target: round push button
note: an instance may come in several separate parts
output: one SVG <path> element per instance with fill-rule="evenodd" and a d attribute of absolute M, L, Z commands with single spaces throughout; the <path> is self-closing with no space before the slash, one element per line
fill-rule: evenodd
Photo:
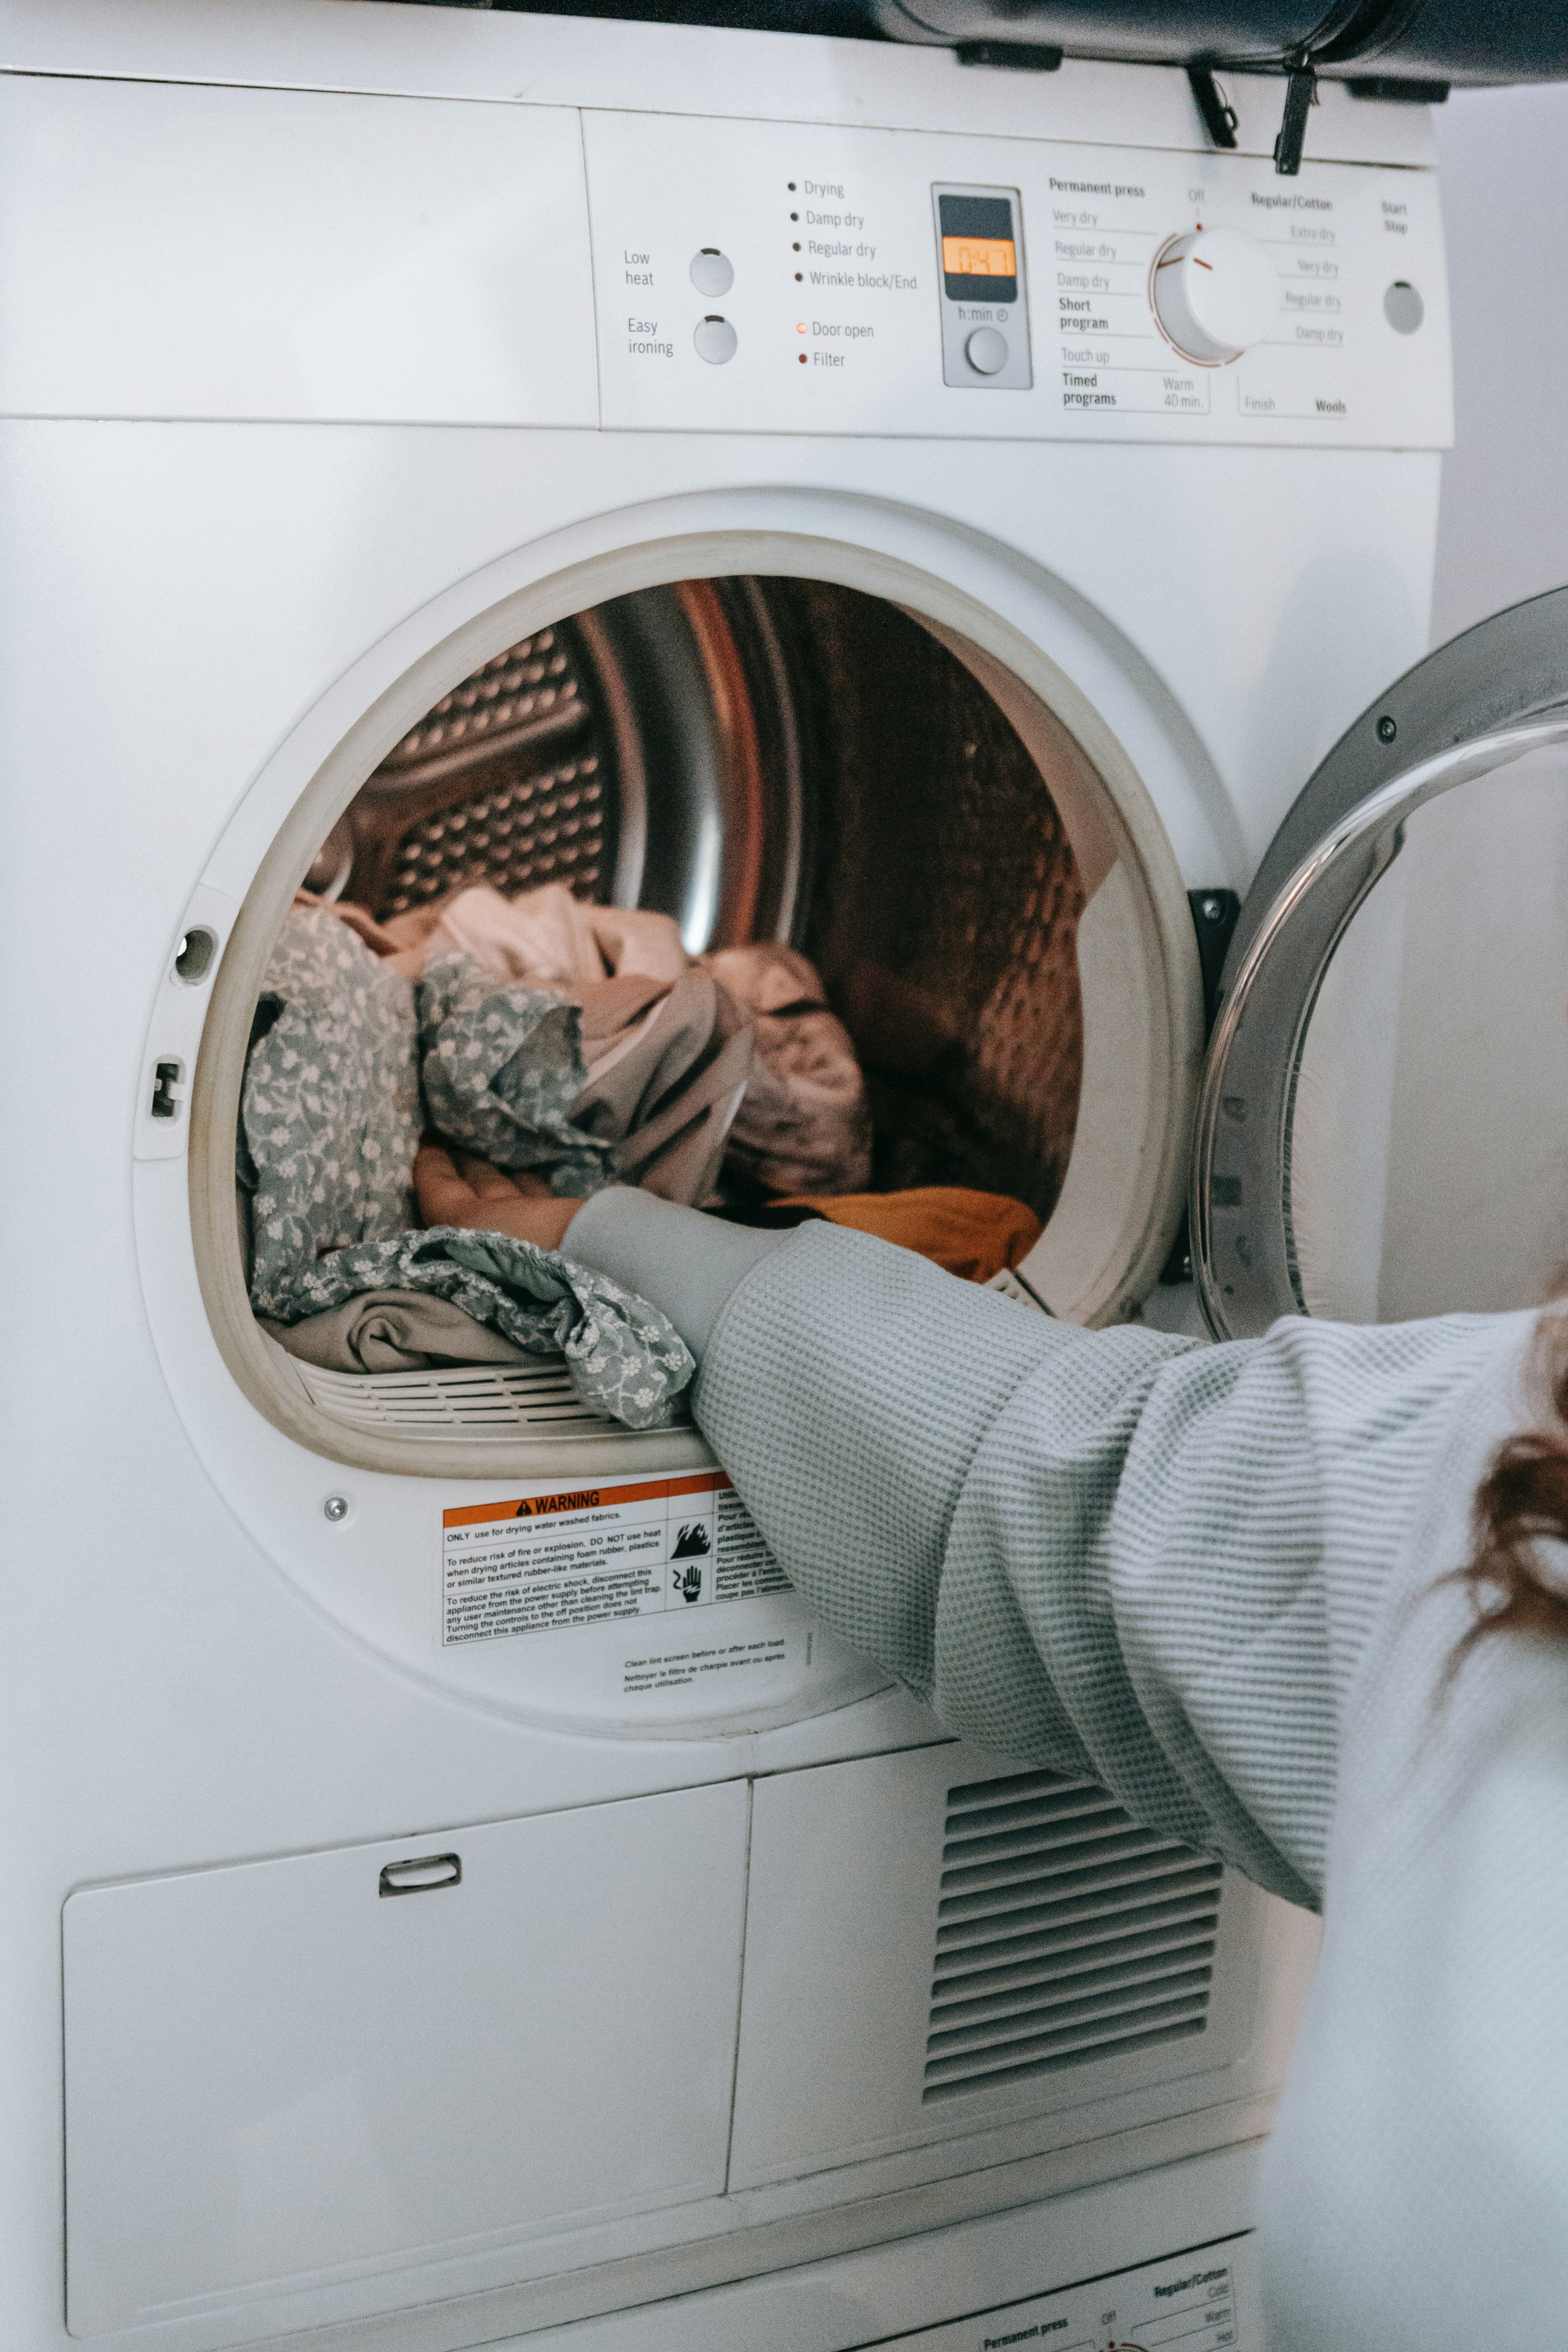
<path fill-rule="evenodd" d="M 704 318 L 694 330 L 694 342 L 699 356 L 708 364 L 722 365 L 732 358 L 738 346 L 738 335 L 732 324 L 724 317 L 715 314 Z"/>
<path fill-rule="evenodd" d="M 969 364 L 977 372 L 986 376 L 994 376 L 1006 366 L 1010 354 L 1009 345 L 1005 336 L 992 327 L 982 327 L 972 333 L 967 338 L 964 348 Z"/>
<path fill-rule="evenodd" d="M 1417 288 L 1408 281 L 1395 281 L 1386 289 L 1382 305 L 1386 320 L 1395 332 L 1407 335 L 1416 333 L 1424 322 L 1425 310 L 1424 301 Z"/>
<path fill-rule="evenodd" d="M 711 298 L 721 297 L 728 292 L 734 281 L 734 268 L 728 258 L 717 248 L 703 248 L 694 257 L 690 266 L 690 277 L 693 284 L 701 294 Z"/>

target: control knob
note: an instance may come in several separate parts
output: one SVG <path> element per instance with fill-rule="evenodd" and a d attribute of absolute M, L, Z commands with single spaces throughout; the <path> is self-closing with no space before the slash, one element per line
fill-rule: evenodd
<path fill-rule="evenodd" d="M 1266 335 L 1280 307 L 1278 274 L 1265 251 L 1245 232 L 1222 227 L 1191 231 L 1169 239 L 1155 256 L 1149 290 L 1156 319 L 1168 340 L 1188 358 L 1205 365 L 1228 364 Z"/>

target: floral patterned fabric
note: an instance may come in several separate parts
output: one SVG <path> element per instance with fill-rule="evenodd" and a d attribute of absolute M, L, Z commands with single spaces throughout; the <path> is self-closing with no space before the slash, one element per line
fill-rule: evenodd
<path fill-rule="evenodd" d="M 245 1078 L 237 1145 L 238 1180 L 250 1197 L 253 1257 L 250 1298 L 256 1313 L 288 1326 L 368 1289 L 397 1287 L 442 1295 L 533 1353 L 562 1352 L 582 1401 L 634 1428 L 660 1427 L 681 1417 L 694 1363 L 671 1324 L 608 1278 L 509 1237 L 445 1228 L 418 1231 L 411 1172 L 423 1125 L 413 982 L 390 968 L 326 909 L 294 908 L 269 965 Z M 477 1121 L 511 1117 L 504 1091 L 487 1102 L 496 1073 L 513 1088 L 510 1101 L 534 1102 L 586 1191 L 597 1190 L 598 1146 L 572 1132 L 526 1049 L 579 1012 L 537 989 L 495 989 L 491 978 L 462 963 L 442 984 L 451 1015 L 431 1030 L 456 1045 L 440 1064 L 436 1091 L 446 1116 L 468 1115 L 453 1137 L 484 1149 Z M 568 1105 L 583 1082 L 563 1074 Z"/>
<path fill-rule="evenodd" d="M 580 1005 L 549 989 L 522 981 L 502 981 L 468 955 L 453 951 L 426 967 L 418 987 L 420 1068 L 432 1125 L 449 1141 L 467 1146 L 502 1168 L 547 1170 L 552 1192 L 560 1197 L 585 1198 L 613 1180 L 613 1144 L 574 1125 L 569 1114 L 588 1081 Z"/>
<path fill-rule="evenodd" d="M 343 1250 L 299 1270 L 283 1321 L 292 1322 L 337 1306 L 364 1290 L 391 1288 L 438 1294 L 534 1354 L 563 1354 L 582 1402 L 634 1429 L 659 1428 L 686 1418 L 684 1395 L 694 1372 L 694 1361 L 675 1329 L 660 1312 L 605 1276 L 521 1240 L 496 1234 L 433 1227 Z"/>
<path fill-rule="evenodd" d="M 253 1238 L 252 1300 L 258 1313 L 295 1320 L 288 1306 L 299 1271 L 331 1252 L 405 1231 L 418 1225 L 411 1176 L 422 1125 L 412 981 L 382 962 L 328 910 L 296 907 L 284 924 L 265 980 L 244 1084 L 240 1125 L 239 1182 L 250 1193 Z"/>

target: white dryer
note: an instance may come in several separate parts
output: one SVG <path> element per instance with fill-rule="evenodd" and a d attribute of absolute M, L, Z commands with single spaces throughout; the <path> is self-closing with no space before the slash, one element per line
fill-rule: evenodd
<path fill-rule="evenodd" d="M 1303 782 L 1376 694 L 1422 656 L 1450 392 L 1441 238 L 1425 113 L 1325 91 L 1300 178 L 1272 172 L 1279 85 L 1236 83 L 1240 146 L 1213 153 L 1179 72 L 1070 62 L 1050 78 L 967 72 L 942 52 L 773 36 L 302 0 L 11 0 L 4 21 L 7 795 L 4 957 L 26 1051 L 27 1154 L 8 1169 L 6 1905 L 0 1955 L 0 2341 L 33 2352 L 74 2337 L 191 2352 L 271 2339 L 423 2352 L 506 2339 L 634 2352 L 1120 2337 L 1254 2346 L 1248 2196 L 1312 1954 L 1310 1924 L 1201 1857 L 1139 1831 L 1103 1792 L 965 1749 L 795 1601 L 699 1436 L 598 1423 L 544 1374 L 312 1375 L 253 1322 L 234 1211 L 234 1116 L 261 974 L 300 878 L 407 906 L 470 874 L 666 907 L 689 944 L 787 935 L 816 955 L 880 1085 L 892 1184 L 958 1168 L 1051 1212 L 1024 1283 L 1053 1313 L 1100 1323 L 1137 1310 L 1179 1246 L 1209 1019 L 1229 924 L 1261 861 L 1287 885 L 1330 820 L 1344 856 L 1402 812 L 1360 806 L 1453 727 L 1381 704 L 1271 853 Z M 1196 1239 L 1211 1313 L 1235 1325 L 1302 1301 L 1283 1202 L 1290 1106 L 1271 1101 L 1273 1160 L 1226 1158 L 1245 1088 L 1210 1073 Z M 656 1575 L 626 1603 L 586 1548 L 595 1511 L 664 1524 L 676 1506 L 713 1517 L 719 1573 L 699 1609 Z M 1295 1024 L 1338 935 L 1314 882 L 1307 930 L 1248 909 L 1239 1002 Z M 1293 942 L 1295 997 L 1269 998 L 1274 937 Z M 526 1526 L 582 1539 L 549 1565 Z"/>

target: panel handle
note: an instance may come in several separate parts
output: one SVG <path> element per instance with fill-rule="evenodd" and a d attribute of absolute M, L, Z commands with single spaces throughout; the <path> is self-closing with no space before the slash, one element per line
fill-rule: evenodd
<path fill-rule="evenodd" d="M 457 1885 L 461 1881 L 462 1871 L 460 1857 L 456 1852 L 412 1858 L 383 1866 L 379 1875 L 379 1894 L 383 1897 L 409 1894 Z"/>

